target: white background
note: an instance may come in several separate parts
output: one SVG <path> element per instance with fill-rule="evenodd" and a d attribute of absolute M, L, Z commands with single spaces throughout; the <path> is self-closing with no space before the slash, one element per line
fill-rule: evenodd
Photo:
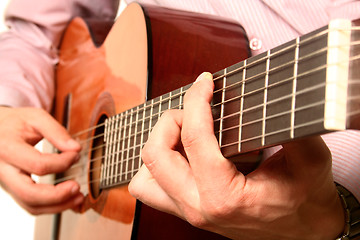
<path fill-rule="evenodd" d="M 34 217 L 30 215 L 17 205 L 9 195 L 0 187 L 0 240 L 33 240 L 34 222 Z M 4 31 L 6 28 L 3 21 L 4 17 L 3 13 L 6 6 L 9 0 L 0 0 L 0 31 Z"/>

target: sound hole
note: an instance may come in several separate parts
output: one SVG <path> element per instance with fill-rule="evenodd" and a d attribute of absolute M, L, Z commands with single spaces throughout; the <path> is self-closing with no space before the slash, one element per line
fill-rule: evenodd
<path fill-rule="evenodd" d="M 94 199 L 98 198 L 101 193 L 100 180 L 101 182 L 101 167 L 103 163 L 103 157 L 105 152 L 104 135 L 104 123 L 106 118 L 107 120 L 107 116 L 103 115 L 102 115 L 99 120 L 97 124 L 98 127 L 96 129 L 94 133 L 94 137 L 92 142 L 89 175 L 90 191 L 91 195 Z"/>

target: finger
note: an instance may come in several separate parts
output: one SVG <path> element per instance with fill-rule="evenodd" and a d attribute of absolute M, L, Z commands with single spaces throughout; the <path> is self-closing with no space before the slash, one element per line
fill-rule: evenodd
<path fill-rule="evenodd" d="M 57 185 L 45 184 L 38 184 L 33 181 L 30 176 L 21 171 L 9 164 L 0 161 L 0 168 L 1 180 L 3 187 L 17 199 L 19 203 L 23 206 L 33 207 L 38 207 L 56 205 L 60 205 L 70 200 L 79 194 L 80 194 L 80 188 L 78 184 L 74 181 L 68 181 L 61 183 Z"/>
<path fill-rule="evenodd" d="M 182 132 L 182 142 L 187 156 L 197 182 L 206 188 L 211 186 L 214 178 L 216 179 L 224 184 L 228 184 L 239 174 L 234 165 L 228 160 L 224 158 L 220 150 L 217 139 L 214 134 L 212 114 L 210 104 L 212 97 L 214 85 L 212 79 L 212 75 L 208 73 L 203 73 L 186 93 L 184 105 L 184 116 Z"/>
<path fill-rule="evenodd" d="M 152 207 L 160 211 L 164 211 L 165 212 L 170 213 L 179 217 L 181 216 L 179 210 L 173 200 L 159 185 L 148 170 L 144 164 L 138 172 L 132 179 L 128 187 L 130 194 L 134 197 L 147 205 Z"/>
<path fill-rule="evenodd" d="M 80 144 L 72 138 L 64 127 L 56 121 L 53 117 L 43 110 L 39 109 L 34 110 L 33 108 L 29 109 L 24 109 L 24 113 L 29 123 L 35 130 L 52 143 L 55 147 L 61 151 L 79 151 L 81 148 Z"/>
<path fill-rule="evenodd" d="M 15 199 L 20 205 L 30 213 L 34 215 L 45 214 L 52 214 L 59 213 L 66 210 L 71 209 L 76 212 L 80 212 L 78 210 L 80 205 L 84 202 L 84 197 L 82 194 L 78 194 L 72 198 L 62 203 L 51 205 L 37 206 L 33 206 L 25 205 L 22 203 L 20 203 Z"/>
<path fill-rule="evenodd" d="M 142 152 L 142 158 L 147 168 L 160 187 L 177 203 L 184 202 L 187 204 L 197 204 L 198 200 L 196 185 L 190 168 L 186 158 L 178 151 L 178 147 L 180 140 L 180 134 L 182 122 L 182 111 L 172 110 L 164 113 L 154 128 Z"/>
<path fill-rule="evenodd" d="M 42 153 L 40 152 L 32 146 L 24 142 L 14 140 L 9 142 L 9 144 L 5 145 L 1 155 L 1 159 L 8 162 L 21 169 L 29 173 L 33 173 L 40 176 L 51 173 L 55 173 L 62 172 L 66 170 L 74 163 L 78 161 L 79 157 L 78 152 L 73 151 L 63 152 L 58 154 L 56 153 L 51 154 L 47 153 Z M 18 150 L 21 149 L 21 151 Z"/>

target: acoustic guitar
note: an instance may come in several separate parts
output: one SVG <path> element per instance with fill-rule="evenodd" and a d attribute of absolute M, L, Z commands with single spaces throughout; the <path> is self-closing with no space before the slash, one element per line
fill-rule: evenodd
<path fill-rule="evenodd" d="M 82 145 L 81 160 L 66 172 L 56 176 L 55 183 L 71 179 L 77 179 L 86 198 L 80 214 L 69 210 L 60 214 L 38 217 L 35 239 L 227 239 L 219 235 L 198 229 L 175 217 L 155 210 L 137 201 L 128 193 L 127 185 L 141 166 L 141 150 L 156 122 L 167 109 L 183 109 L 183 95 L 202 71 L 213 71 L 215 87 L 212 105 L 215 132 L 224 156 L 233 159 L 241 171 L 248 172 L 257 167 L 259 157 L 251 153 L 258 150 L 310 135 L 352 128 L 359 129 L 358 119 L 360 111 L 360 70 L 360 54 L 358 21 L 337 20 L 322 28 L 262 54 L 251 57 L 244 29 L 236 23 L 208 15 L 192 13 L 133 3 L 129 5 L 115 22 L 102 22 L 77 18 L 73 19 L 64 34 L 60 50 L 60 60 L 56 72 L 56 92 L 54 115 Z"/>

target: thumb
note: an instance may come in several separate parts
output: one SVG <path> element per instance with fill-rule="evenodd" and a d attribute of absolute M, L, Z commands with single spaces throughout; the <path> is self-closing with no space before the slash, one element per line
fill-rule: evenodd
<path fill-rule="evenodd" d="M 287 162 L 288 167 L 297 171 L 306 172 L 310 175 L 310 171 L 314 171 L 318 173 L 320 171 L 327 170 L 331 169 L 331 153 L 323 140 L 320 136 L 315 136 L 311 137 L 305 138 L 298 140 L 289 143 L 283 144 L 283 149 Z"/>

